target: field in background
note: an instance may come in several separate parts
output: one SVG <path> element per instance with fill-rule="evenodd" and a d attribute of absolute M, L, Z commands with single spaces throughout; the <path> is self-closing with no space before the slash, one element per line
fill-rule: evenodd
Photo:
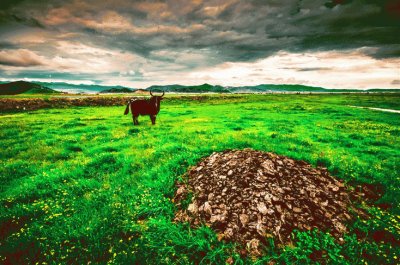
<path fill-rule="evenodd" d="M 356 106 L 400 109 L 400 94 L 292 95 L 214 95 L 190 97 L 168 97 L 162 103 L 156 126 L 152 126 L 149 117 L 139 117 L 140 126 L 133 126 L 131 116 L 123 116 L 124 107 L 79 107 L 44 109 L 30 112 L 0 114 L 0 206 L 0 260 L 19 263 L 52 262 L 78 263 L 144 263 L 151 264 L 174 263 L 223 263 L 230 257 L 239 264 L 268 261 L 293 263 L 328 260 L 332 263 L 358 264 L 366 262 L 374 264 L 395 264 L 400 257 L 399 243 L 400 153 L 400 114 L 348 107 Z M 262 259 L 254 260 L 239 256 L 234 245 L 218 241 L 216 235 L 208 228 L 193 229 L 184 224 L 173 224 L 174 205 L 171 200 L 175 191 L 174 183 L 187 169 L 212 152 L 247 147 L 271 152 L 306 161 L 314 165 L 326 166 L 332 174 L 354 185 L 365 183 L 374 184 L 384 195 L 368 207 L 372 218 L 365 222 L 361 220 L 349 225 L 351 231 L 345 239 L 347 244 L 341 245 L 324 232 L 297 232 L 293 234 L 293 245 L 281 247 L 271 239 Z"/>

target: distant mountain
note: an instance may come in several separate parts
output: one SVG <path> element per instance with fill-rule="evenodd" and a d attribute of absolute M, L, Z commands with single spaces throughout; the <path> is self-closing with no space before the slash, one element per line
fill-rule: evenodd
<path fill-rule="evenodd" d="M 166 92 L 187 93 L 229 93 L 230 91 L 224 87 L 217 85 L 212 85 L 205 83 L 205 84 L 193 86 L 173 85 L 159 86 L 157 85 L 151 86 L 145 89 L 148 90 L 158 92 L 164 91 Z"/>
<path fill-rule="evenodd" d="M 134 89 L 133 89 L 121 86 L 110 86 L 96 85 L 74 84 L 67 83 L 61 82 L 34 82 L 45 86 L 46 86 L 55 90 L 70 93 L 98 93 L 105 90 L 114 89 L 129 89 L 132 91 L 136 90 Z"/>
<path fill-rule="evenodd" d="M 39 84 L 23 81 L 14 81 L 16 82 L 4 83 L 0 84 L 0 95 L 15 95 L 24 93 L 27 94 L 50 94 L 59 93 L 59 92 Z"/>
<path fill-rule="evenodd" d="M 172 85 L 160 86 L 156 85 L 147 88 L 146 90 L 149 90 L 159 92 L 163 91 L 167 92 L 184 93 L 249 93 L 290 92 L 356 92 L 400 92 L 400 89 L 371 89 L 367 90 L 349 89 L 328 89 L 320 87 L 307 86 L 303 85 L 288 85 L 264 84 L 252 86 L 225 87 L 217 85 L 211 85 L 206 83 L 206 84 L 195 86 Z"/>
<path fill-rule="evenodd" d="M 257 92 L 323 92 L 327 90 L 321 87 L 316 87 L 301 85 L 284 85 L 264 84 L 260 84 L 262 85 L 250 86 L 234 87 L 230 87 L 229 90 L 230 92 L 239 93 L 248 92 L 252 93 Z"/>
<path fill-rule="evenodd" d="M 147 90 L 156 91 L 160 91 L 182 93 L 253 93 L 270 92 L 268 91 L 275 92 L 303 91 L 322 92 L 326 90 L 326 89 L 318 87 L 314 87 L 299 85 L 269 85 L 265 84 L 254 86 L 225 87 L 217 85 L 212 85 L 205 83 L 205 84 L 194 86 L 171 85 L 161 86 L 152 86 L 147 88 Z"/>
<path fill-rule="evenodd" d="M 28 93 L 54 93 L 54 90 L 69 93 L 130 93 L 145 94 L 151 91 L 155 92 L 186 93 L 282 93 L 289 92 L 293 93 L 300 92 L 307 93 L 318 92 L 340 92 L 344 93 L 349 92 L 400 92 L 400 89 L 369 89 L 365 90 L 353 89 L 328 89 L 320 87 L 307 86 L 303 85 L 289 85 L 263 84 L 252 86 L 225 86 L 206 84 L 188 86 L 176 84 L 168 85 L 154 85 L 144 89 L 135 89 L 122 86 L 84 85 L 86 84 L 72 84 L 60 82 L 32 82 L 19 81 L 10 83 L 0 82 L 0 94 L 10 93 L 12 94 L 25 93 L 20 91 L 26 91 L 34 89 Z M 39 88 L 40 92 L 35 91 Z"/>
<path fill-rule="evenodd" d="M 100 91 L 100 93 L 131 93 L 135 92 L 131 89 L 123 87 L 124 88 L 113 88 Z"/>
<path fill-rule="evenodd" d="M 185 86 L 181 85 L 174 84 L 172 85 L 163 85 L 165 86 L 159 85 L 154 85 L 147 88 L 145 90 L 157 92 L 165 91 L 166 92 L 175 92 L 183 88 L 185 88 Z"/>
<path fill-rule="evenodd" d="M 133 92 L 134 94 L 149 95 L 149 91 L 145 89 L 138 89 Z"/>

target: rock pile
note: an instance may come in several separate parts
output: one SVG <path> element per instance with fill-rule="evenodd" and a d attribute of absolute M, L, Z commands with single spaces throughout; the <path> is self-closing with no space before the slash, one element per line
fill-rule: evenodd
<path fill-rule="evenodd" d="M 258 254 L 259 246 L 265 242 L 267 237 L 274 237 L 283 244 L 290 242 L 290 235 L 294 229 L 302 231 L 317 228 L 323 231 L 330 231 L 339 241 L 343 241 L 342 236 L 347 230 L 345 223 L 352 219 L 351 209 L 357 210 L 350 203 L 349 192 L 343 183 L 330 176 L 325 168 L 315 168 L 303 161 L 298 161 L 274 154 L 246 149 L 226 151 L 221 153 L 215 153 L 204 159 L 196 166 L 191 169 L 184 178 L 184 183 L 178 183 L 174 201 L 179 209 L 174 217 L 176 221 L 190 222 L 194 227 L 204 223 L 216 230 L 220 239 L 238 242 L 244 244 L 254 253 Z"/>

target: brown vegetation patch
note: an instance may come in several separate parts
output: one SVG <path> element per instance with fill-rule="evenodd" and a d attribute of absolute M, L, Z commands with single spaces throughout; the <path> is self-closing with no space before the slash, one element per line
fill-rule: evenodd
<path fill-rule="evenodd" d="M 125 105 L 130 97 L 99 97 L 87 97 L 69 98 L 65 97 L 44 99 L 34 98 L 36 99 L 14 99 L 6 98 L 0 99 L 0 111 L 27 111 L 40 109 L 45 108 L 65 108 L 71 106 L 118 106 Z"/>
<path fill-rule="evenodd" d="M 29 111 L 46 108 L 65 108 L 73 106 L 119 106 L 126 105 L 129 99 L 138 99 L 149 98 L 144 96 L 148 95 L 148 92 L 142 94 L 139 92 L 132 96 L 115 97 L 109 96 L 86 96 L 88 95 L 76 96 L 53 97 L 47 98 L 0 98 L 0 112 L 12 112 Z M 198 95 L 196 96 L 181 96 L 165 97 L 165 101 L 173 102 L 177 100 L 182 101 L 205 101 L 214 99 L 214 97 L 207 95 Z M 230 100 L 233 98 L 226 96 L 219 96 L 217 100 L 226 99 Z"/>
<path fill-rule="evenodd" d="M 216 230 L 220 239 L 237 242 L 245 245 L 254 254 L 259 254 L 260 245 L 266 243 L 267 237 L 273 237 L 282 244 L 290 244 L 290 236 L 293 230 L 305 231 L 316 228 L 322 231 L 330 231 L 339 241 L 343 241 L 342 236 L 347 232 L 346 223 L 353 219 L 352 212 L 359 212 L 352 204 L 350 198 L 350 191 L 345 187 L 344 183 L 330 176 L 325 168 L 315 168 L 303 161 L 298 161 L 271 153 L 247 149 L 226 151 L 221 153 L 215 153 L 204 159 L 189 171 L 184 178 L 184 183 L 178 183 L 174 201 L 179 209 L 174 217 L 176 221 L 190 222 L 194 226 L 205 224 Z"/>

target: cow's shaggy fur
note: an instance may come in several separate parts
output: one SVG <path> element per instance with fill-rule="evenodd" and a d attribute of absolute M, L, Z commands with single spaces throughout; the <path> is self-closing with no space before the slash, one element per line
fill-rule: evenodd
<path fill-rule="evenodd" d="M 153 125 L 155 124 L 156 120 L 156 116 L 159 112 L 160 110 L 160 103 L 163 98 L 164 93 L 160 96 L 155 96 L 150 92 L 151 96 L 153 96 L 149 99 L 145 100 L 129 100 L 124 113 L 126 116 L 129 112 L 129 109 L 131 109 L 133 120 L 134 125 L 139 125 L 138 118 L 139 115 L 149 115 Z"/>

